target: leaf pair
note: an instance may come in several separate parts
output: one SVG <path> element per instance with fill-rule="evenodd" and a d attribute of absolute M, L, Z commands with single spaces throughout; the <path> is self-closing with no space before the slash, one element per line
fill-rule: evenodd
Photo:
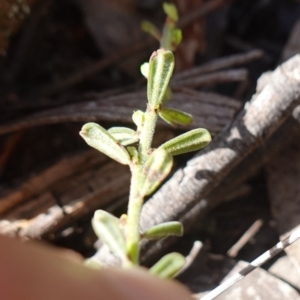
<path fill-rule="evenodd" d="M 98 238 L 102 240 L 116 256 L 120 258 L 124 265 L 129 263 L 127 255 L 126 243 L 124 235 L 120 226 L 120 220 L 111 214 L 105 211 L 101 210 L 97 210 L 94 214 L 92 221 L 92 226 Z M 93 261 L 86 262 L 89 263 L 93 266 Z"/>
<path fill-rule="evenodd" d="M 174 57 L 172 52 L 160 49 L 153 53 L 150 59 L 149 65 L 148 63 L 143 64 L 141 68 L 142 73 L 148 80 L 147 92 L 148 98 L 148 102 L 150 105 L 151 109 L 156 109 L 160 117 L 168 123 L 172 125 L 181 125 L 185 126 L 191 123 L 193 119 L 191 115 L 182 111 L 166 107 L 162 107 L 162 103 L 168 100 L 171 96 L 171 92 L 168 86 L 174 67 Z"/>
<path fill-rule="evenodd" d="M 174 60 L 174 56 L 171 51 L 167 51 L 163 49 L 160 49 L 152 53 L 149 63 L 147 92 L 148 100 L 151 109 L 158 109 L 162 103 L 164 99 L 165 94 L 167 90 L 170 79 L 172 75 L 175 63 Z"/>
<path fill-rule="evenodd" d="M 130 155 L 124 146 L 137 142 L 139 140 L 136 134 L 132 129 L 123 127 L 114 127 L 108 130 L 108 131 L 99 125 L 95 123 L 87 123 L 81 128 L 80 135 L 83 137 L 87 144 L 122 164 L 129 165 L 131 161 Z"/>
<path fill-rule="evenodd" d="M 97 210 L 92 220 L 92 225 L 96 234 L 109 248 L 116 256 L 120 258 L 124 266 L 130 266 L 131 264 L 127 255 L 126 243 L 124 235 L 120 226 L 120 220 L 114 216 L 102 210 Z M 185 259 L 180 253 L 172 253 L 165 256 L 150 269 L 150 273 L 154 274 L 162 278 L 171 278 L 185 265 Z M 180 235 L 182 234 L 182 225 L 178 222 L 169 222 L 155 226 L 147 231 L 146 236 L 158 238 L 165 237 L 173 234 Z M 90 258 L 84 263 L 88 266 L 97 269 L 102 267 L 94 258 Z"/>

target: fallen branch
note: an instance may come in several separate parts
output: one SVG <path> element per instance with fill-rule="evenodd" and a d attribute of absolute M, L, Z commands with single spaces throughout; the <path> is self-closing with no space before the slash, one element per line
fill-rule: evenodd
<path fill-rule="evenodd" d="M 123 94 L 99 99 L 97 94 L 89 101 L 81 102 L 46 110 L 0 125 L 0 135 L 18 130 L 42 125 L 73 121 L 74 122 L 102 121 L 121 122 L 131 122 L 131 117 L 132 111 L 143 108 L 143 101 L 146 97 L 145 90 L 132 93 Z M 177 108 L 194 114 L 194 121 L 190 128 L 201 127 L 205 126 L 213 134 L 221 131 L 223 127 L 230 123 L 233 117 L 240 108 L 240 102 L 234 99 L 213 93 L 207 93 L 192 91 L 188 89 L 182 89 L 182 91 L 175 92 L 172 97 L 172 101 Z M 159 124 L 166 127 L 170 127 L 164 122 L 160 122 Z"/>
<path fill-rule="evenodd" d="M 267 140 L 289 116 L 295 106 L 300 102 L 300 56 L 298 55 L 279 67 L 272 73 L 264 76 L 260 79 L 257 92 L 232 124 L 222 133 L 218 135 L 208 147 L 189 162 L 186 167 L 177 171 L 174 175 L 144 206 L 141 227 L 145 229 L 162 222 L 181 219 L 187 228 L 195 221 L 199 222 L 198 216 L 202 211 L 206 211 L 220 202 L 220 198 L 209 197 L 209 202 L 206 196 L 212 196 L 216 186 L 220 184 L 232 170 Z M 168 240 L 164 240 L 147 246 L 147 253 L 143 258 L 148 259 L 158 254 L 168 244 Z M 248 173 L 246 168 L 243 173 Z"/>

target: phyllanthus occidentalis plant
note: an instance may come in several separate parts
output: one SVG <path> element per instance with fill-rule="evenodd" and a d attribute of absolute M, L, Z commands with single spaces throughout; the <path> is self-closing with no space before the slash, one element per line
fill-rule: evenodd
<path fill-rule="evenodd" d="M 147 92 L 147 107 L 145 112 L 139 110 L 134 112 L 132 118 L 137 129 L 133 130 L 126 127 L 113 127 L 107 130 L 95 123 L 88 123 L 83 126 L 80 134 L 87 144 L 120 163 L 129 166 L 131 173 L 131 179 L 129 201 L 127 214 L 118 218 L 109 213 L 102 210 L 97 210 L 92 220 L 92 225 L 96 234 L 109 248 L 113 254 L 120 258 L 123 269 L 139 265 L 140 243 L 141 239 L 154 239 L 165 238 L 171 235 L 183 235 L 183 225 L 179 222 L 169 222 L 157 225 L 141 233 L 139 226 L 141 211 L 145 197 L 153 193 L 170 172 L 173 164 L 173 156 L 201 149 L 211 141 L 211 136 L 206 129 L 198 128 L 180 135 L 166 142 L 156 149 L 152 148 L 152 142 L 158 117 L 172 125 L 189 125 L 192 121 L 192 116 L 187 113 L 165 106 L 166 101 L 170 99 L 171 95 L 169 84 L 174 68 L 174 57 L 173 52 L 181 40 L 181 30 L 175 27 L 178 17 L 176 6 L 164 2 L 163 6 L 167 19 L 162 33 L 152 24 L 148 22 L 142 23 L 142 28 L 154 37 L 160 40 L 160 48 L 151 55 L 149 62 L 142 65 L 141 70 L 143 75 L 148 79 Z M 150 268 L 150 272 L 164 278 L 171 278 L 185 265 L 185 259 L 180 253 L 169 253 Z M 99 262 L 91 258 L 86 261 L 87 265 L 94 267 L 101 267 Z"/>

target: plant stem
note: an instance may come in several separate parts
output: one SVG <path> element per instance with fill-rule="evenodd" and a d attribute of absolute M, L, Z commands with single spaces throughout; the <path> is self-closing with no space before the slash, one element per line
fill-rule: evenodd
<path fill-rule="evenodd" d="M 141 211 L 144 199 L 144 196 L 139 193 L 138 186 L 139 176 L 148 157 L 152 142 L 157 120 L 157 112 L 153 109 L 148 106 L 145 115 L 145 119 L 144 124 L 141 131 L 140 138 L 140 142 L 138 152 L 139 162 L 138 160 L 138 165 L 131 166 L 131 174 L 132 172 L 129 201 L 127 216 L 126 232 L 127 248 L 128 254 L 133 264 L 139 264 L 139 254 L 140 230 L 139 228 Z"/>
<path fill-rule="evenodd" d="M 129 257 L 133 264 L 137 265 L 139 262 L 139 246 L 140 236 L 139 225 L 140 217 L 143 201 L 143 197 L 139 196 L 138 185 L 140 166 L 135 166 L 131 168 L 132 175 L 131 182 L 128 209 L 127 215 L 128 215 L 126 227 L 126 231 L 127 249 Z"/>
<path fill-rule="evenodd" d="M 141 166 L 144 165 L 144 164 L 147 159 L 149 154 L 148 151 L 149 151 L 151 147 L 154 134 L 157 120 L 158 116 L 156 110 L 152 108 L 148 105 L 147 110 L 145 114 L 145 119 L 141 134 L 140 135 L 140 140 L 138 152 L 139 154 L 139 162 Z"/>

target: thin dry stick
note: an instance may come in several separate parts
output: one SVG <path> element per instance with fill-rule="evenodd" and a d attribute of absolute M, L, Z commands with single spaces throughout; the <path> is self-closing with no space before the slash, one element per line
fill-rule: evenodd
<path fill-rule="evenodd" d="M 260 218 L 260 220 L 255 221 L 251 226 L 242 236 L 227 252 L 227 255 L 231 257 L 236 257 L 241 248 L 245 246 L 248 241 L 257 233 L 263 224 L 263 222 Z"/>
<path fill-rule="evenodd" d="M 246 53 L 239 54 L 220 58 L 214 60 L 196 67 L 189 70 L 183 71 L 174 75 L 172 82 L 175 82 L 202 74 L 209 73 L 223 69 L 230 68 L 246 64 L 259 59 L 263 56 L 263 52 L 260 50 L 253 50 Z"/>
<path fill-rule="evenodd" d="M 171 83 L 171 88 L 175 88 L 186 87 L 192 88 L 199 87 L 203 85 L 215 84 L 219 83 L 232 82 L 245 81 L 247 78 L 248 74 L 247 70 L 243 69 L 235 69 L 231 70 L 228 70 L 216 72 L 208 74 L 201 75 L 197 77 L 193 78 L 188 78 L 178 81 L 174 82 L 176 83 Z"/>
<path fill-rule="evenodd" d="M 195 241 L 192 248 L 190 252 L 186 258 L 186 262 L 184 266 L 176 275 L 177 277 L 180 273 L 181 274 L 192 265 L 202 248 L 203 246 L 202 242 L 200 241 Z"/>
<path fill-rule="evenodd" d="M 277 255 L 287 247 L 291 245 L 295 242 L 300 238 L 300 229 L 297 229 L 289 236 L 278 243 L 273 247 L 264 253 L 253 261 L 246 267 L 236 274 L 223 283 L 203 297 L 198 299 L 205 300 L 212 300 L 214 299 L 233 285 L 242 279 L 249 274 L 258 267 Z"/>

